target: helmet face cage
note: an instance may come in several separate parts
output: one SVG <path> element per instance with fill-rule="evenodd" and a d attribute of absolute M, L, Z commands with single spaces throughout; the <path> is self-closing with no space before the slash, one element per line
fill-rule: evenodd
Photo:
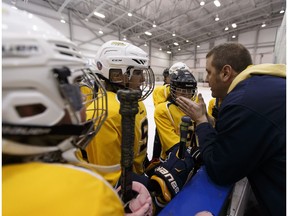
<path fill-rule="evenodd" d="M 178 69 L 177 71 L 172 74 L 171 73 L 171 77 L 170 90 L 172 99 L 175 101 L 177 97 L 182 96 L 190 99 L 194 101 L 196 99 L 197 93 L 197 84 L 196 80 L 190 71 Z"/>
<path fill-rule="evenodd" d="M 138 101 L 142 101 L 146 99 L 152 92 L 154 88 L 155 84 L 155 79 L 153 70 L 149 67 L 148 68 L 144 68 L 128 67 L 124 75 L 124 84 L 127 88 L 139 90 L 141 91 L 141 97 Z"/>
<path fill-rule="evenodd" d="M 77 84 L 80 88 L 83 100 L 82 104 L 86 107 L 86 112 L 90 113 L 89 118 L 85 123 L 87 128 L 85 129 L 84 133 L 77 138 L 75 145 L 80 148 L 85 149 L 87 145 L 88 145 L 90 141 L 97 133 L 99 131 L 107 116 L 107 94 L 105 88 L 103 84 L 98 77 L 98 76 L 93 73 L 90 69 L 86 68 L 81 70 L 83 74 Z"/>
<path fill-rule="evenodd" d="M 195 101 L 197 94 L 197 88 L 186 88 L 188 89 L 183 88 L 179 88 L 171 86 L 171 85 L 170 83 L 171 93 L 172 99 L 175 101 L 177 97 L 182 96 L 192 100 Z"/>

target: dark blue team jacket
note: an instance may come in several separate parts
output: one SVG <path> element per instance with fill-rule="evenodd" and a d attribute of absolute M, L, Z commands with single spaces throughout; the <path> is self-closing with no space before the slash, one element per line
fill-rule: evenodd
<path fill-rule="evenodd" d="M 278 216 L 285 215 L 286 201 L 286 79 L 278 77 L 266 75 L 256 75 L 239 83 L 224 99 L 221 105 L 215 129 L 208 123 L 203 123 L 197 126 L 196 131 L 199 139 L 200 147 L 206 169 L 208 174 L 215 183 L 222 185 L 234 183 L 246 176 L 248 178 L 253 191 L 265 214 Z"/>

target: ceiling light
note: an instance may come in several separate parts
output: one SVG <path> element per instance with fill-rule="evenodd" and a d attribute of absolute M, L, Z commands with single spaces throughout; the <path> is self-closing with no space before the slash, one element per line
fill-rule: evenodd
<path fill-rule="evenodd" d="M 175 31 L 172 33 L 173 38 L 174 37 L 176 36 Z"/>
<path fill-rule="evenodd" d="M 224 30 L 227 31 L 229 30 L 229 27 L 227 25 Z"/>
<path fill-rule="evenodd" d="M 125 41 L 127 40 L 125 35 L 123 38 L 124 42 Z"/>
<path fill-rule="evenodd" d="M 200 45 L 197 45 L 197 48 L 200 48 Z"/>
<path fill-rule="evenodd" d="M 93 14 L 98 17 L 103 18 L 105 18 L 105 15 L 95 11 Z"/>
<path fill-rule="evenodd" d="M 219 21 L 219 18 L 218 13 L 215 18 L 215 21 Z"/>
<path fill-rule="evenodd" d="M 178 50 L 179 51 L 182 49 L 179 47 Z"/>
<path fill-rule="evenodd" d="M 153 22 L 153 26 L 152 24 L 153 28 L 157 27 L 156 23 L 155 22 L 154 20 Z"/>
<path fill-rule="evenodd" d="M 266 27 L 266 23 L 264 21 L 261 26 L 262 28 Z"/>
<path fill-rule="evenodd" d="M 236 22 L 235 24 L 234 22 L 231 26 L 234 28 L 238 27 L 237 26 Z"/>
<path fill-rule="evenodd" d="M 176 46 L 180 45 L 176 42 L 174 42 L 174 45 Z"/>
<path fill-rule="evenodd" d="M 235 37 L 236 39 L 236 35 L 232 35 L 233 40 Z"/>
<path fill-rule="evenodd" d="M 66 23 L 66 22 L 62 17 L 60 20 L 61 23 Z"/>
<path fill-rule="evenodd" d="M 282 8 L 279 13 L 281 14 L 285 12 L 284 8 L 282 6 Z"/>
<path fill-rule="evenodd" d="M 214 3 L 216 7 L 220 7 L 221 5 L 222 4 L 218 1 L 220 0 L 215 0 Z"/>
<path fill-rule="evenodd" d="M 202 0 L 200 3 L 200 6 L 204 6 L 205 5 L 205 1 Z"/>
<path fill-rule="evenodd" d="M 187 38 L 186 42 L 188 43 L 189 41 Z"/>
<path fill-rule="evenodd" d="M 144 46 L 147 46 L 147 43 L 145 42 Z"/>
<path fill-rule="evenodd" d="M 132 16 L 132 13 L 129 12 L 127 15 L 130 17 Z"/>
<path fill-rule="evenodd" d="M 103 31 L 100 29 L 98 33 L 101 34 L 103 34 Z"/>
<path fill-rule="evenodd" d="M 162 48 L 160 46 L 159 50 L 162 51 Z"/>
<path fill-rule="evenodd" d="M 169 54 L 173 53 L 172 52 L 168 50 L 167 53 Z"/>
<path fill-rule="evenodd" d="M 151 32 L 145 31 L 145 34 L 149 36 L 153 35 L 152 34 Z"/>

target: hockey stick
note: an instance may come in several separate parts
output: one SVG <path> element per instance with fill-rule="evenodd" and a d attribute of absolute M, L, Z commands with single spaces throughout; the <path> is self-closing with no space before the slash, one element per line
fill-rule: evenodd
<path fill-rule="evenodd" d="M 122 118 L 121 122 L 122 130 L 122 135 L 121 158 L 121 197 L 123 202 L 126 203 L 133 198 L 132 183 L 132 172 L 134 156 L 134 139 L 135 131 L 134 133 L 135 123 L 135 116 L 138 112 L 138 101 L 141 95 L 140 91 L 136 90 L 120 90 L 117 92 L 117 96 L 120 102 L 120 108 L 119 112 Z"/>
<path fill-rule="evenodd" d="M 180 159 L 184 159 L 186 149 L 187 137 L 188 133 L 188 129 L 192 124 L 191 118 L 187 116 L 183 116 L 181 119 L 180 130 L 180 140 L 178 156 Z"/>

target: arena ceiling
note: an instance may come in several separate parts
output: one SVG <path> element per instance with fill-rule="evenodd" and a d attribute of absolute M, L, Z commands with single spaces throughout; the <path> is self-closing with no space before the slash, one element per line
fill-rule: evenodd
<path fill-rule="evenodd" d="M 188 47 L 205 42 L 213 41 L 215 38 L 231 37 L 240 33 L 262 28 L 261 25 L 265 24 L 266 28 L 271 27 L 280 26 L 284 13 L 279 12 L 286 9 L 286 0 L 219 0 L 221 5 L 217 7 L 213 0 L 22 0 L 27 3 L 40 4 L 45 7 L 49 7 L 60 13 L 67 13 L 71 11 L 73 15 L 79 19 L 94 23 L 100 26 L 104 34 L 95 33 L 95 37 L 85 43 L 103 38 L 107 34 L 117 34 L 122 41 L 124 37 L 136 45 L 142 45 L 146 43 L 152 42 L 153 46 L 158 46 L 165 50 L 175 50 L 181 48 L 182 50 Z M 94 15 L 94 11 L 103 14 L 106 18 L 101 18 Z M 231 25 L 235 22 L 237 26 L 235 29 Z M 152 35 L 146 35 L 145 32 L 150 32 Z M 218 15 L 219 21 L 214 20 Z M 129 12 L 133 16 L 128 16 Z M 157 27 L 152 27 L 154 23 Z M 225 31 L 225 27 L 230 28 Z"/>

